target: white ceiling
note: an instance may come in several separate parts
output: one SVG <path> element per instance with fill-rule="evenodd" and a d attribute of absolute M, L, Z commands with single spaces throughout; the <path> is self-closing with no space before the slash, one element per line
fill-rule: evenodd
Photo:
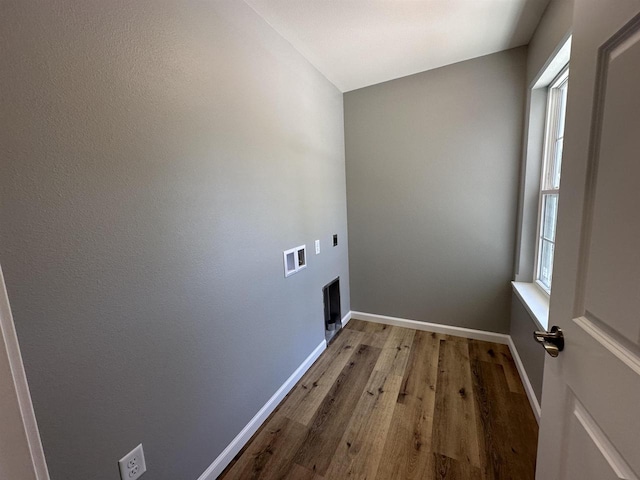
<path fill-rule="evenodd" d="M 526 44 L 530 39 L 549 0 L 244 0 L 333 83 L 344 92 Z"/>

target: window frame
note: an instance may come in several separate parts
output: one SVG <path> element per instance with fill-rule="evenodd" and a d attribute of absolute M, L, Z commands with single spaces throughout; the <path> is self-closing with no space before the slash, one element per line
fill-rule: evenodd
<path fill-rule="evenodd" d="M 562 101 L 564 94 L 562 90 L 568 88 L 569 63 L 567 63 L 550 83 L 547 89 L 547 102 L 545 114 L 545 122 L 543 148 L 543 156 L 540 173 L 540 181 L 538 191 L 538 205 L 534 268 L 534 283 L 549 297 L 551 292 L 554 257 L 551 264 L 552 269 L 549 290 L 541 280 L 542 261 L 541 261 L 543 244 L 547 242 L 555 246 L 558 207 L 560 195 L 560 173 L 558 172 L 558 179 L 557 186 L 554 182 L 555 171 L 552 167 L 561 168 L 562 156 L 560 156 L 560 165 L 556 166 L 557 142 L 564 139 L 564 129 L 566 118 L 566 95 Z M 545 207 L 545 198 L 549 195 L 556 195 L 557 199 L 553 241 L 544 237 Z M 562 121 L 562 134 L 558 135 L 560 123 Z"/>

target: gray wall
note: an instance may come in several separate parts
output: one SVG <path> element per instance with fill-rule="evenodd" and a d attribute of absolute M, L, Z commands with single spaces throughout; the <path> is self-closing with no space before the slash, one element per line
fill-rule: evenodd
<path fill-rule="evenodd" d="M 535 248 L 536 240 L 540 174 L 546 105 L 546 89 L 531 89 L 535 81 L 571 32 L 572 26 L 573 0 L 552 0 L 544 14 L 529 45 L 527 63 L 527 104 L 525 114 L 525 132 L 523 144 L 518 221 L 518 239 L 514 278 L 518 281 L 533 282 Z M 510 332 L 540 402 L 545 351 L 533 342 L 531 333 L 539 327 L 525 309 L 517 295 L 513 292 Z M 532 349 L 530 344 L 534 344 L 536 348 Z"/>
<path fill-rule="evenodd" d="M 9 0 L 0 6 L 1 73 L 0 168 L 0 255 L 52 480 L 77 479 L 108 480 L 118 479 L 117 460 L 140 442 L 145 446 L 149 479 L 196 479 L 324 337 L 321 287 L 339 274 L 342 280 L 342 312 L 349 311 L 343 115 L 342 95 L 241 1 L 186 2 L 139 0 L 44 2 Z M 282 250 L 305 243 L 310 249 L 309 268 L 285 280 Z M 328 247 L 332 233 L 340 234 L 340 246 Z M 313 254 L 314 239 L 322 239 L 322 254 Z"/>
<path fill-rule="evenodd" d="M 521 360 L 539 403 L 541 399 L 545 353 L 543 348 L 533 340 L 533 331 L 540 329 L 533 322 L 532 318 L 514 292 L 511 302 L 511 323 L 510 334 L 515 345 Z"/>
<path fill-rule="evenodd" d="M 572 30 L 572 23 L 574 0 L 552 0 L 547 7 L 535 31 L 529 44 L 527 63 L 527 84 L 531 83 L 538 75 L 545 65 L 554 51 Z"/>
<path fill-rule="evenodd" d="M 509 327 L 510 293 L 514 252 L 518 174 L 524 112 L 526 48 L 518 48 L 365 88 L 345 94 L 345 130 L 350 248 L 349 254 L 353 310 L 498 332 L 507 332 Z"/>

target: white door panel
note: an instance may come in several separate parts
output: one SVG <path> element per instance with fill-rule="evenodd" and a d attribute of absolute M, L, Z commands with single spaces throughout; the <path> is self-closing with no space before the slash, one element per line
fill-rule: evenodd
<path fill-rule="evenodd" d="M 565 348 L 558 357 L 546 359 L 536 478 L 565 480 L 640 479 L 640 104 L 640 0 L 576 0 L 562 175 L 562 194 L 559 205 L 556 254 L 549 325 L 557 325 L 564 331 Z"/>
<path fill-rule="evenodd" d="M 565 382 L 571 393 L 589 414 L 596 424 L 601 425 L 611 443 L 628 462 L 635 472 L 640 472 L 640 450 L 639 446 L 640 418 L 637 414 L 639 408 L 640 390 L 639 372 L 630 366 L 635 364 L 622 361 L 622 349 L 618 357 L 613 350 L 623 348 L 619 342 L 612 342 L 611 335 L 586 318 L 581 318 L 572 323 L 579 328 L 569 328 L 573 341 L 568 341 L 564 351 L 559 355 L 564 356 L 563 363 Z M 573 411 L 572 401 L 567 401 L 567 409 L 561 417 L 570 419 Z M 620 412 L 635 412 L 631 417 Z M 628 357 L 629 362 L 636 359 Z M 637 439 L 630 443 L 631 438 Z M 593 477 L 583 477 L 587 480 Z M 582 478 L 570 476 L 568 478 Z"/>
<path fill-rule="evenodd" d="M 640 161 L 629 161 L 640 153 L 640 38 L 639 25 L 635 25 L 617 44 L 603 50 L 599 80 L 603 86 L 602 91 L 597 93 L 595 101 L 601 105 L 602 117 L 594 119 L 594 136 L 598 134 L 600 147 L 594 158 L 595 183 L 587 194 L 593 197 L 593 211 L 586 214 L 591 214 L 591 244 L 588 252 L 585 303 L 585 310 L 622 334 L 625 338 L 637 344 L 640 338 L 640 222 L 634 221 L 640 214 L 640 184 Z"/>
<path fill-rule="evenodd" d="M 571 404 L 568 438 L 570 439 L 563 478 L 573 478 L 580 479 L 597 478 L 603 480 L 638 480 L 632 470 L 588 412 L 574 397 L 570 398 Z"/>

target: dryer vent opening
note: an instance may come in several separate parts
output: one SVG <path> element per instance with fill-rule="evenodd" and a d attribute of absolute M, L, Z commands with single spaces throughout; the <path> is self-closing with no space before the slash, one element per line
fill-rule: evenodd
<path fill-rule="evenodd" d="M 338 330 L 342 327 L 341 322 L 340 289 L 339 277 L 323 287 L 324 309 L 325 333 L 327 341 L 331 340 Z"/>

